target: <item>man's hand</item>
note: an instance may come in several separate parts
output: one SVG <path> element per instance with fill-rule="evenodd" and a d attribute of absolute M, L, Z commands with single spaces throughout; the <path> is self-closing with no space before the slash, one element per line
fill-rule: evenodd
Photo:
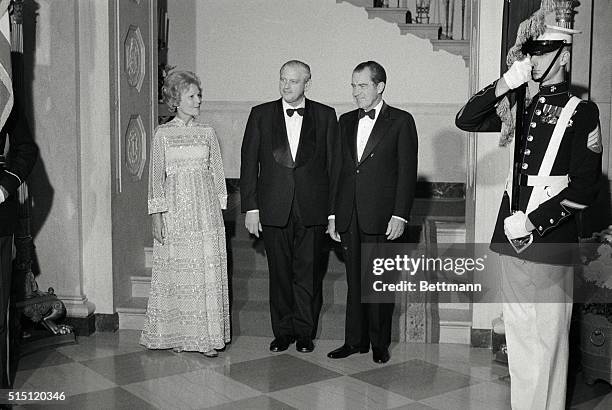
<path fill-rule="evenodd" d="M 403 233 L 405 228 L 405 222 L 397 218 L 391 217 L 385 235 L 387 235 L 387 239 L 391 241 L 396 239 L 400 237 Z"/>
<path fill-rule="evenodd" d="M 259 232 L 262 231 L 262 228 L 259 217 L 259 212 L 247 212 L 245 218 L 245 226 L 249 233 L 255 235 L 259 239 Z"/>
<path fill-rule="evenodd" d="M 504 230 L 507 237 L 511 240 L 525 237 L 531 234 L 527 229 L 528 223 L 531 224 L 531 223 L 524 212 L 519 211 L 504 219 Z"/>
<path fill-rule="evenodd" d="M 503 78 L 510 89 L 515 89 L 517 88 L 531 79 L 531 75 L 532 65 L 530 58 L 527 57 L 519 61 L 515 61 L 505 74 L 504 72 Z"/>
<path fill-rule="evenodd" d="M 332 239 L 337 242 L 341 241 L 340 237 L 335 227 L 335 219 L 331 218 L 332 219 L 328 219 L 328 225 L 327 229 L 325 233 L 329 234 Z"/>
<path fill-rule="evenodd" d="M 159 243 L 163 245 L 166 234 L 162 213 L 156 213 L 152 215 L 152 231 L 154 239 L 158 241 Z"/>

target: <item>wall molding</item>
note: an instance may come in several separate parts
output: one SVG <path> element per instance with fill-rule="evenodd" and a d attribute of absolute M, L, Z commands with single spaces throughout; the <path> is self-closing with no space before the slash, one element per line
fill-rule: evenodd
<path fill-rule="evenodd" d="M 414 115 L 429 116 L 452 115 L 453 119 L 463 105 L 459 103 L 426 103 L 410 102 L 404 103 L 388 102 L 389 105 L 405 110 Z M 226 112 L 249 112 L 252 107 L 268 101 L 243 101 L 221 100 L 211 100 L 203 102 L 202 109 L 203 114 L 209 113 Z M 353 102 L 322 102 L 321 102 L 334 108 L 339 116 L 356 108 Z"/>

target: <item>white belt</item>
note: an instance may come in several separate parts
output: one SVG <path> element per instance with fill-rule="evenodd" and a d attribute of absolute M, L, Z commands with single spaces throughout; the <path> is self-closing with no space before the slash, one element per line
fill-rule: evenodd
<path fill-rule="evenodd" d="M 553 186 L 555 187 L 560 186 L 564 187 L 568 185 L 568 175 L 547 176 L 545 175 L 527 175 L 527 186 Z"/>

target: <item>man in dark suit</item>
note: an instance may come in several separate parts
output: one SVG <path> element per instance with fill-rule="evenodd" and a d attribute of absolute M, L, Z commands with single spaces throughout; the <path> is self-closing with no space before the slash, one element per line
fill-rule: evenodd
<path fill-rule="evenodd" d="M 348 288 L 344 345 L 328 354 L 333 359 L 344 358 L 357 352 L 367 353 L 371 344 L 375 363 L 386 363 L 389 359 L 388 347 L 390 343 L 393 303 L 361 303 L 361 284 L 362 276 L 360 263 L 362 243 L 382 243 L 400 238 L 404 232 L 414 198 L 417 172 L 417 133 L 413 117 L 409 113 L 387 105 L 382 98 L 386 83 L 386 73 L 381 65 L 371 60 L 360 64 L 353 70 L 352 79 L 353 96 L 359 108 L 341 116 L 339 122 L 341 148 L 338 156 L 339 172 L 333 210 L 334 214 L 329 220 L 328 231 L 334 240 L 341 241 L 345 256 Z"/>
<path fill-rule="evenodd" d="M 262 231 L 268 262 L 271 318 L 274 337 L 269 349 L 274 352 L 284 351 L 295 339 L 297 351 L 310 352 L 315 348 L 313 344 L 322 303 L 320 261 L 327 223 L 331 210 L 331 191 L 332 159 L 337 141 L 337 118 L 333 108 L 305 98 L 304 94 L 311 85 L 310 67 L 301 61 L 291 60 L 284 64 L 280 71 L 279 90 L 282 98 L 253 107 L 246 126 L 241 153 L 241 208 L 246 214 L 245 224 L 248 231 L 258 237 Z"/>
<path fill-rule="evenodd" d="M 8 325 L 8 313 L 11 283 L 13 235 L 17 227 L 18 220 L 19 204 L 17 190 L 29 174 L 37 158 L 38 149 L 32 138 L 29 128 L 22 109 L 21 110 L 16 101 L 13 109 L 0 133 L 0 153 L 5 153 L 8 146 L 8 154 L 0 156 L 0 355 L 2 364 L 1 389 L 11 388 L 9 365 L 7 360 L 9 347 L 7 341 Z"/>

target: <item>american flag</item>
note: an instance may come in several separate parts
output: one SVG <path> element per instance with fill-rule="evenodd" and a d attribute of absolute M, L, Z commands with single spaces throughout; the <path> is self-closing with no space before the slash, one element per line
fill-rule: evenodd
<path fill-rule="evenodd" d="M 13 94 L 11 70 L 11 59 L 9 10 L 10 0 L 0 0 L 0 128 L 3 127 L 13 107 Z"/>

